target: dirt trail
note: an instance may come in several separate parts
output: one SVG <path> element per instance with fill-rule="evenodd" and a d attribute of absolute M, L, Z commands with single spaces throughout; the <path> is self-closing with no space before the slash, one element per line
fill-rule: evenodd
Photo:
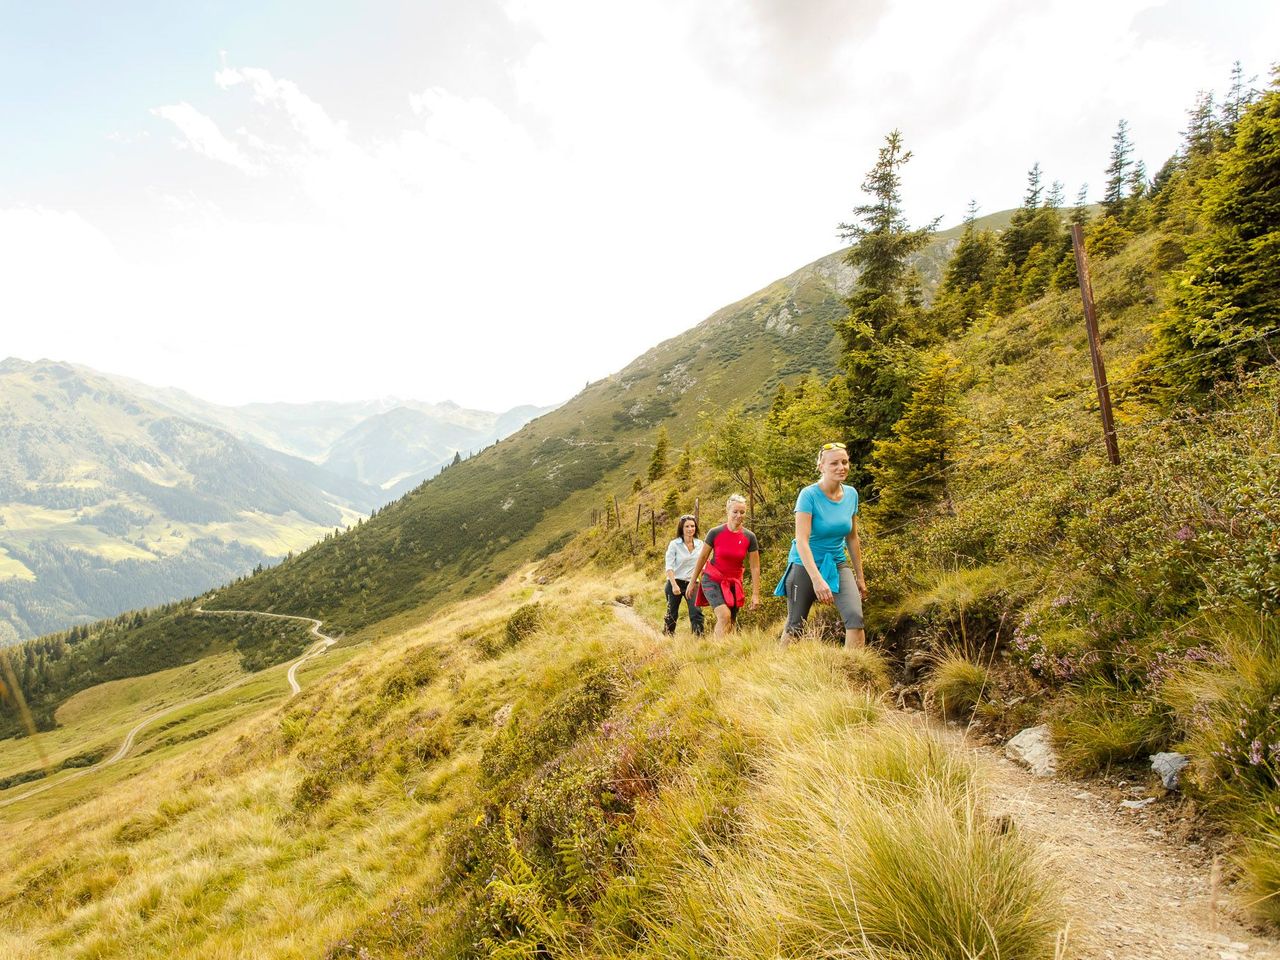
<path fill-rule="evenodd" d="M 960 732 L 932 727 L 976 760 L 991 804 L 991 815 L 1011 817 L 1019 830 L 1039 843 L 1062 889 L 1071 920 L 1066 957 L 1072 960 L 1280 960 L 1280 942 L 1253 932 L 1234 915 L 1228 891 L 1218 893 L 1218 909 L 1210 908 L 1212 861 L 1207 853 L 1165 838 L 1155 816 L 1119 807 L 1119 801 L 1094 795 L 1087 784 L 1037 777 L 1005 758 L 998 750 L 968 742 Z M 616 603 L 613 610 L 620 621 L 660 639 L 659 632 L 633 609 Z"/>
<path fill-rule="evenodd" d="M 1253 933 L 1228 913 L 1229 893 L 1220 891 L 1218 911 L 1210 908 L 1212 865 L 1207 854 L 1165 838 L 1157 821 L 1144 812 L 1123 809 L 1117 800 L 1092 795 L 1087 784 L 1036 777 L 989 748 L 962 744 L 978 762 L 996 815 L 1009 815 L 1020 829 L 1040 843 L 1062 885 L 1073 922 L 1070 931 L 1068 957 L 1084 960 L 1280 960 L 1280 942 Z"/>

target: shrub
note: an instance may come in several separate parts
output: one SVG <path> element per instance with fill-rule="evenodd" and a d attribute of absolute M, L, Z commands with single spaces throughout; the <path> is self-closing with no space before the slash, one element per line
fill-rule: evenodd
<path fill-rule="evenodd" d="M 866 646 L 848 648 L 839 662 L 841 672 L 852 685 L 880 694 L 888 691 L 891 681 L 891 672 L 888 660 L 879 650 Z"/>
<path fill-rule="evenodd" d="M 505 629 L 505 635 L 508 646 L 513 646 L 522 642 L 532 635 L 544 622 L 544 613 L 540 604 L 536 603 L 522 605 L 513 612 L 507 621 Z"/>
<path fill-rule="evenodd" d="M 981 701 L 989 686 L 988 669 L 954 652 L 945 656 L 935 667 L 927 685 L 930 692 L 943 715 L 949 718 L 962 718 L 970 716 Z"/>
<path fill-rule="evenodd" d="M 1050 719 L 1050 727 L 1065 769 L 1073 773 L 1084 775 L 1095 773 L 1115 763 L 1133 760 L 1161 750 L 1168 744 L 1171 732 L 1168 715 L 1158 703 L 1138 693 L 1123 690 L 1106 680 L 1092 679 L 1072 689 L 1059 703 Z"/>

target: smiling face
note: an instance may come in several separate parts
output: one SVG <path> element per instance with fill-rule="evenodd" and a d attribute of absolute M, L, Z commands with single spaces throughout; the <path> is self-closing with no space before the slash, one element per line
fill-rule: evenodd
<path fill-rule="evenodd" d="M 728 526 L 735 531 L 741 528 L 745 521 L 747 514 L 747 504 L 737 500 L 728 502 L 727 509 L 727 516 Z"/>
<path fill-rule="evenodd" d="M 818 467 L 822 480 L 834 486 L 843 483 L 849 473 L 850 463 L 846 449 L 834 448 L 821 452 L 818 463 Z"/>
<path fill-rule="evenodd" d="M 692 539 L 696 536 L 697 528 L 697 522 L 693 519 L 686 519 L 682 525 L 682 536 L 686 539 Z"/>

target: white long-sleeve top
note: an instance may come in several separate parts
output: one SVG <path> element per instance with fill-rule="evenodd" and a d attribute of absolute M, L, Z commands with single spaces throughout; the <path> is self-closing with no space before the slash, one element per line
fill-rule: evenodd
<path fill-rule="evenodd" d="M 674 578 L 678 580 L 687 580 L 691 577 L 695 567 L 697 558 L 703 546 L 702 539 L 694 538 L 691 550 L 686 549 L 683 538 L 675 538 L 669 544 L 666 551 L 666 570 L 671 571 Z"/>

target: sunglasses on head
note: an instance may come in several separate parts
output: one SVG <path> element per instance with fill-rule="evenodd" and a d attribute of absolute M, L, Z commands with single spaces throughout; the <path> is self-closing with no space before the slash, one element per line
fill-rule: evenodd
<path fill-rule="evenodd" d="M 828 443 L 824 443 L 820 448 L 822 452 L 835 449 L 843 450 L 847 449 L 846 444 L 839 442 L 830 442 Z"/>

